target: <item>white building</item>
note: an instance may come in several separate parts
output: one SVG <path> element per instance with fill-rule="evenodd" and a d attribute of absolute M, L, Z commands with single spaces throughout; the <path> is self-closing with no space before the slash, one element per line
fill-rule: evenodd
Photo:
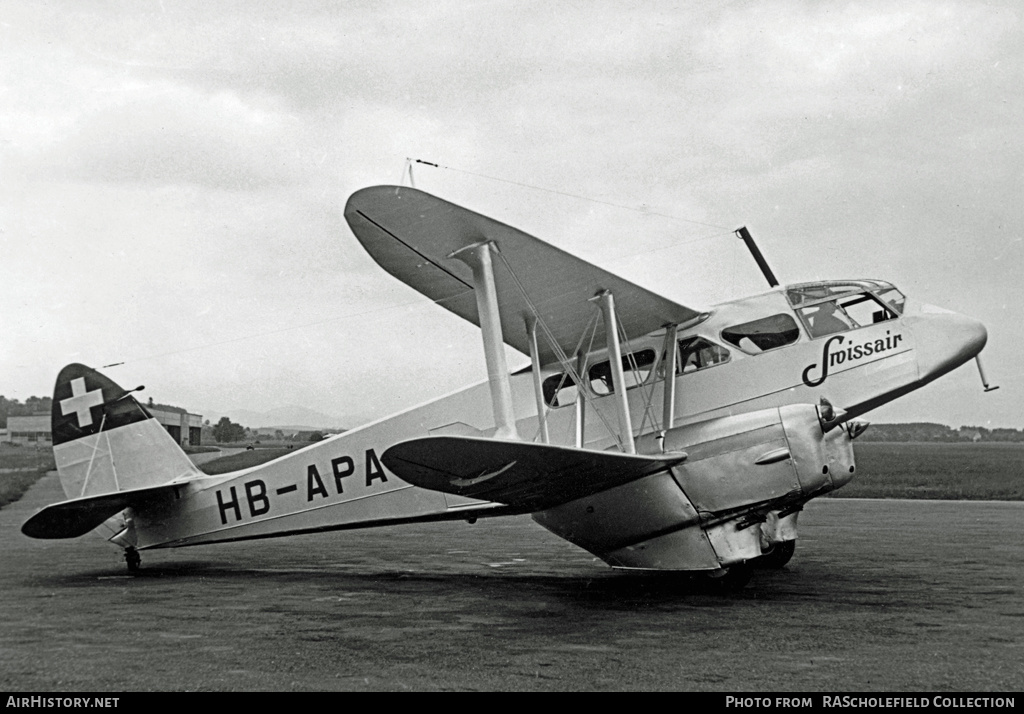
<path fill-rule="evenodd" d="M 201 442 L 202 416 L 197 414 L 192 414 L 181 408 L 169 405 L 155 404 L 151 398 L 145 406 L 148 412 L 161 424 L 181 446 L 198 446 Z"/>
<path fill-rule="evenodd" d="M 52 447 L 51 414 L 38 414 L 30 416 L 9 416 L 7 420 L 8 425 L 5 440 L 11 443 L 26 445 Z"/>

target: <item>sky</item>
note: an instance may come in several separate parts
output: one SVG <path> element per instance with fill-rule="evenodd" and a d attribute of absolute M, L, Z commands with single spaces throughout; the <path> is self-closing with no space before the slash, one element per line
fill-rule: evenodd
<path fill-rule="evenodd" d="M 0 395 L 19 399 L 50 394 L 56 373 L 69 362 L 89 363 L 126 387 L 146 384 L 145 396 L 203 413 L 305 406 L 352 423 L 412 406 L 486 377 L 478 331 L 384 273 L 362 250 L 341 215 L 347 196 L 364 186 L 409 182 L 408 158 L 439 164 L 411 164 L 414 186 L 505 222 L 687 305 L 704 306 L 765 290 L 764 280 L 732 230 L 746 224 L 782 282 L 866 277 L 889 280 L 914 298 L 975 317 L 988 326 L 985 371 L 1000 390 L 986 394 L 971 363 L 869 416 L 874 422 L 917 421 L 1022 428 L 1022 296 L 1024 200 L 1024 10 L 1014 2 L 504 2 L 27 2 L 0 0 Z M 529 359 L 510 350 L 513 367 Z"/>

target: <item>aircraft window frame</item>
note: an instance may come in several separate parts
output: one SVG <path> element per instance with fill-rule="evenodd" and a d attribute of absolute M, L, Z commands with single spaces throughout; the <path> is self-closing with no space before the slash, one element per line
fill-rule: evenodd
<path fill-rule="evenodd" d="M 728 363 L 731 359 L 731 350 L 701 335 L 690 335 L 677 340 L 676 344 L 677 354 L 675 376 L 690 374 Z M 666 361 L 664 353 L 659 363 L 658 372 L 658 378 L 664 378 Z M 686 370 L 687 364 L 692 356 L 697 356 L 692 369 Z M 701 343 L 699 349 L 687 351 L 687 350 Z M 710 353 L 702 357 L 701 353 Z"/>
<path fill-rule="evenodd" d="M 749 355 L 756 355 L 782 348 L 794 344 L 800 340 L 800 325 L 791 313 L 782 312 L 776 314 L 734 325 L 723 329 L 720 334 L 723 341 L 736 347 Z M 786 322 L 791 323 L 783 329 L 777 329 L 770 331 L 752 331 L 763 327 L 767 328 L 774 322 L 778 327 L 782 327 L 781 323 Z M 731 333 L 735 338 L 729 337 Z"/>
<path fill-rule="evenodd" d="M 656 373 L 658 365 L 658 351 L 648 346 L 623 355 L 622 362 L 624 377 L 627 383 L 626 390 L 633 389 L 649 382 Z M 610 360 L 606 359 L 587 366 L 585 380 L 591 393 L 596 397 L 602 397 L 614 394 L 614 387 L 611 374 Z M 646 368 L 646 373 L 642 378 L 630 383 L 631 376 Z M 600 384 L 602 388 L 608 391 L 599 391 L 594 384 Z M 637 357 L 643 355 L 644 360 L 642 364 Z M 608 371 L 601 374 L 606 366 Z"/>
<path fill-rule="evenodd" d="M 904 313 L 906 297 L 900 290 L 890 283 L 879 280 L 853 280 L 843 281 L 798 284 L 787 286 L 785 293 L 788 301 L 794 309 L 811 306 L 821 301 L 833 299 L 851 294 L 870 293 L 877 299 L 886 304 L 898 317 Z M 890 299 L 889 294 L 895 295 L 895 299 Z"/>
<path fill-rule="evenodd" d="M 883 322 L 898 319 L 899 313 L 869 290 L 853 293 L 843 293 L 827 298 L 809 301 L 794 309 L 812 340 L 859 329 Z M 869 322 L 857 317 L 862 311 L 858 310 L 856 315 L 851 315 L 847 308 L 856 306 L 868 301 L 882 309 L 871 312 L 873 319 Z M 834 305 L 832 312 L 819 316 L 810 312 L 819 312 L 826 309 L 826 305 Z M 820 318 L 827 318 L 823 325 L 816 324 Z"/>
<path fill-rule="evenodd" d="M 903 314 L 905 309 L 906 297 L 900 290 L 891 285 L 880 286 L 875 293 L 875 297 L 885 304 L 899 316 Z M 895 294 L 899 298 L 892 300 L 886 297 L 890 294 Z"/>
<path fill-rule="evenodd" d="M 578 396 L 578 386 L 567 372 L 559 372 L 544 379 L 542 383 L 542 392 L 546 406 L 553 408 L 562 408 L 576 403 Z M 567 394 L 565 399 L 559 398 L 563 393 Z M 569 399 L 568 393 L 572 393 Z"/>

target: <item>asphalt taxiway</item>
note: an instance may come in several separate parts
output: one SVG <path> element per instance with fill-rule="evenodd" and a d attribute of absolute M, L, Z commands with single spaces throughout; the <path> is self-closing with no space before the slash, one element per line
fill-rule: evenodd
<path fill-rule="evenodd" d="M 731 595 L 708 594 L 684 580 L 616 572 L 524 517 L 343 532 L 143 553 L 141 574 L 128 576 L 119 550 L 93 536 L 63 541 L 37 541 L 21 535 L 20 526 L 36 509 L 64 498 L 56 477 L 43 478 L 21 500 L 0 510 L 0 690 L 11 691 L 262 690 L 708 690 L 744 692 L 801 691 L 1016 691 L 1024 685 L 1024 503 L 820 499 L 800 514 L 800 539 L 794 559 L 784 571 L 758 571 L 745 590 Z"/>

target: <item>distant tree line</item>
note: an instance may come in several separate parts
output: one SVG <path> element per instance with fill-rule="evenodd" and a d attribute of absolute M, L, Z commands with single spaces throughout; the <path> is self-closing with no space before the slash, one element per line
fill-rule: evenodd
<path fill-rule="evenodd" d="M 996 428 L 992 429 L 976 426 L 963 426 L 958 429 L 935 423 L 903 423 L 899 424 L 873 424 L 859 439 L 860 441 L 881 442 L 1024 442 L 1024 431 L 1010 428 Z"/>
<path fill-rule="evenodd" d="M 30 416 L 40 414 L 50 414 L 52 407 L 52 401 L 51 397 L 42 397 L 30 396 L 23 405 L 19 400 L 15 399 L 10 400 L 0 395 L 0 428 L 7 428 L 7 420 L 9 416 Z"/>
<path fill-rule="evenodd" d="M 240 425 L 231 421 L 228 417 L 222 417 L 212 428 L 212 434 L 216 442 L 221 443 L 230 443 L 244 441 L 248 436 L 248 430 Z"/>
<path fill-rule="evenodd" d="M 229 417 L 222 417 L 215 425 L 211 425 L 208 419 L 203 426 L 202 443 L 222 443 L 253 442 L 258 443 L 261 438 L 276 441 L 286 441 L 300 443 L 322 441 L 329 432 L 319 431 L 300 431 L 286 435 L 281 429 L 275 429 L 272 435 L 267 430 L 251 429 L 231 421 Z"/>

